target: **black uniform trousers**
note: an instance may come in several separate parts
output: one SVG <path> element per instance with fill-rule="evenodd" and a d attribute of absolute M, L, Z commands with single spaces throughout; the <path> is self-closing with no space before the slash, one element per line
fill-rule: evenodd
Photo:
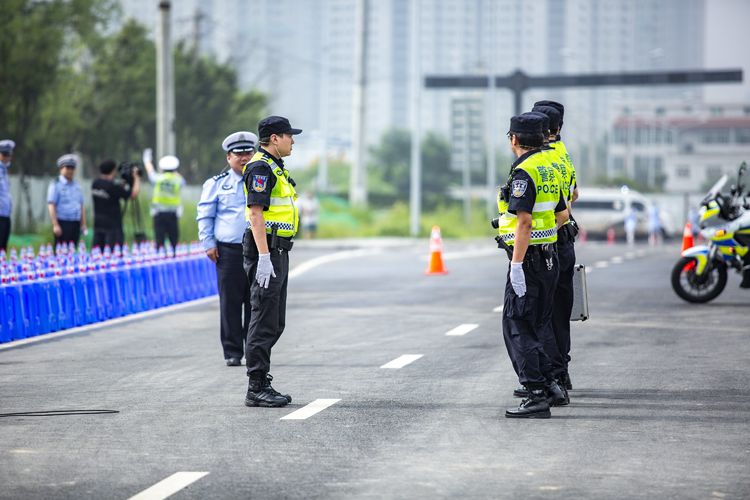
<path fill-rule="evenodd" d="M 174 250 L 178 242 L 179 234 L 178 218 L 176 212 L 165 211 L 163 212 L 157 212 L 153 217 L 153 223 L 155 238 L 155 242 L 158 249 L 164 246 L 165 240 L 167 236 Z"/>
<path fill-rule="evenodd" d="M 232 358 L 242 358 L 244 352 L 246 337 L 251 315 L 250 294 L 250 285 L 243 267 L 243 261 L 242 244 L 217 242 L 217 248 L 219 256 L 216 263 L 217 279 L 220 304 L 220 338 L 225 359 Z"/>
<path fill-rule="evenodd" d="M 557 348 L 552 329 L 551 315 L 552 311 L 552 300 L 559 272 L 557 258 L 552 245 L 545 245 L 550 250 L 551 268 L 548 268 L 547 261 L 540 245 L 530 245 L 524 258 L 523 267 L 527 289 L 524 297 L 518 297 L 512 287 L 510 280 L 510 265 L 508 271 L 504 299 L 502 326 L 505 345 L 514 368 L 522 385 L 532 389 L 542 389 L 548 380 L 553 379 L 552 369 L 553 363 L 549 354 L 555 355 Z"/>
<path fill-rule="evenodd" d="M 6 217 L 2 216 L 4 217 L 0 217 L 0 250 L 6 250 L 11 230 L 11 221 L 10 217 Z"/>
<path fill-rule="evenodd" d="M 570 318 L 574 300 L 573 280 L 576 257 L 573 238 L 563 231 L 558 231 L 558 237 L 557 248 L 559 264 L 559 277 L 553 300 L 552 325 L 559 353 L 559 361 L 558 366 L 553 366 L 553 373 L 556 377 L 563 373 L 567 373 L 570 356 Z"/>
<path fill-rule="evenodd" d="M 60 236 L 55 235 L 55 253 L 57 250 L 58 245 L 62 243 L 65 244 L 72 242 L 77 246 L 80 239 L 81 225 L 81 221 L 75 221 L 57 220 L 61 228 L 62 232 Z"/>
<path fill-rule="evenodd" d="M 276 277 L 270 277 L 268 288 L 261 288 L 254 276 L 258 260 L 258 252 L 252 234 L 249 229 L 245 233 L 243 240 L 244 267 L 251 287 L 251 317 L 247 337 L 245 353 L 247 372 L 249 378 L 262 378 L 270 371 L 271 350 L 284 331 L 285 323 L 289 260 L 288 251 L 280 248 L 270 249 L 270 256 Z"/>
<path fill-rule="evenodd" d="M 117 245 L 123 246 L 124 240 L 124 235 L 122 227 L 108 228 L 96 228 L 95 226 L 92 243 L 92 247 L 96 247 L 103 248 L 107 246 L 111 248 Z"/>

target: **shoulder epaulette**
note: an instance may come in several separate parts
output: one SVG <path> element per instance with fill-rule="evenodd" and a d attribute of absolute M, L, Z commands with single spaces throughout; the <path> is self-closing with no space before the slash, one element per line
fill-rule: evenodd
<path fill-rule="evenodd" d="M 219 180 L 229 175 L 229 170 L 228 170 L 226 171 L 225 171 L 212 177 L 215 181 Z"/>

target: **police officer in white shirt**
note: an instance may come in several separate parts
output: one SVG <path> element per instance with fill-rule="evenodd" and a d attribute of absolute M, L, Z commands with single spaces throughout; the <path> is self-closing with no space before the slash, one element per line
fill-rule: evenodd
<path fill-rule="evenodd" d="M 250 319 L 250 285 L 243 267 L 242 240 L 247 223 L 245 219 L 246 202 L 243 187 L 242 171 L 245 164 L 251 159 L 257 148 L 258 138 L 253 132 L 239 131 L 228 136 L 222 143 L 222 147 L 227 153 L 226 160 L 230 168 L 206 181 L 197 208 L 197 218 L 199 229 L 199 237 L 208 258 L 216 264 L 217 270 L 220 305 L 220 337 L 227 366 L 240 366 L 244 350 L 246 336 Z"/>

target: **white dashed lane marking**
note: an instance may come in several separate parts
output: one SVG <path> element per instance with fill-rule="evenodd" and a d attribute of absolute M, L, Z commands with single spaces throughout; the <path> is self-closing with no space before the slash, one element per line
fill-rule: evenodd
<path fill-rule="evenodd" d="M 177 472 L 143 491 L 130 498 L 130 500 L 160 500 L 165 499 L 196 481 L 209 474 L 209 472 Z"/>
<path fill-rule="evenodd" d="M 493 309 L 493 312 L 503 312 L 503 307 L 505 306 L 501 305 L 496 307 Z"/>
<path fill-rule="evenodd" d="M 610 262 L 613 264 L 618 264 L 623 262 L 623 257 L 617 256 L 610 258 Z"/>
<path fill-rule="evenodd" d="M 593 267 L 596 268 L 605 268 L 609 266 L 609 263 L 606 261 L 599 261 L 595 263 Z"/>
<path fill-rule="evenodd" d="M 444 334 L 447 336 L 461 336 L 466 334 L 475 329 L 480 325 L 477 324 L 462 324 Z"/>
<path fill-rule="evenodd" d="M 380 368 L 389 369 L 399 369 L 419 359 L 424 356 L 421 354 L 406 354 L 399 357 L 381 366 Z"/>
<path fill-rule="evenodd" d="M 318 399 L 305 406 L 281 418 L 281 420 L 304 420 L 322 411 L 340 401 L 340 399 Z"/>

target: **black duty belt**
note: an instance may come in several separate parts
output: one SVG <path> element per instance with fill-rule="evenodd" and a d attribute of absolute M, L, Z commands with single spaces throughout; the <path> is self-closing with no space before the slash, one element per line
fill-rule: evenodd
<path fill-rule="evenodd" d="M 279 249 L 289 251 L 292 249 L 294 243 L 291 238 L 284 237 L 278 236 L 274 236 L 270 234 L 267 234 L 267 238 L 269 249 Z"/>
<path fill-rule="evenodd" d="M 242 243 L 230 243 L 217 241 L 217 246 L 227 247 L 229 248 L 242 250 Z"/>

